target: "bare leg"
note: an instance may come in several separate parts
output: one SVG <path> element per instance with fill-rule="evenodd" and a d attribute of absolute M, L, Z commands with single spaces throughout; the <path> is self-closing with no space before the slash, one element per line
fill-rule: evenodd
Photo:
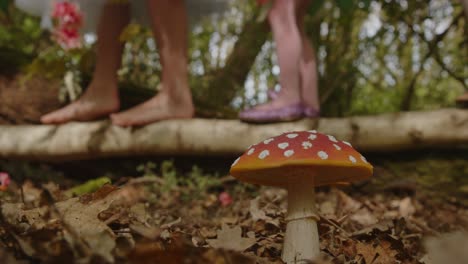
<path fill-rule="evenodd" d="M 48 124 L 55 124 L 64 123 L 70 121 L 86 121 L 105 116 L 119 109 L 119 104 L 117 84 L 117 71 L 120 66 L 123 43 L 119 42 L 119 37 L 124 27 L 128 24 L 130 17 L 129 6 L 125 4 L 106 4 L 103 9 L 98 27 L 97 62 L 92 81 L 90 85 L 82 96 L 78 100 L 63 108 L 48 114 L 41 118 L 42 122 Z"/>
<path fill-rule="evenodd" d="M 280 68 L 279 82 L 282 88 L 272 101 L 241 113 L 240 118 L 247 121 L 255 121 L 257 115 L 263 116 L 263 112 L 267 115 L 271 115 L 272 111 L 277 111 L 293 105 L 298 106 L 301 102 L 299 65 L 302 52 L 301 50 L 302 46 L 300 35 L 296 22 L 296 7 L 297 1 L 289 0 L 275 0 L 273 6 L 268 15 L 269 22 L 273 33 L 273 37 L 276 44 L 276 51 Z M 297 118 L 301 116 L 301 111 L 297 106 L 294 109 L 288 110 L 291 119 Z M 285 116 L 277 119 L 285 120 L 289 117 Z M 267 121 L 275 121 L 273 116 Z"/>
<path fill-rule="evenodd" d="M 158 48 L 161 54 L 162 74 L 162 88 L 156 96 L 149 100 L 127 111 L 120 113 L 111 115 L 112 122 L 116 125 L 123 126 L 143 125 L 167 119 L 184 118 L 191 118 L 194 114 L 194 109 L 191 92 L 188 85 L 188 61 L 187 57 L 188 35 L 187 29 L 188 25 L 186 10 L 184 0 L 148 0 L 148 5 L 152 20 L 153 29 Z"/>
<path fill-rule="evenodd" d="M 300 62 L 300 70 L 301 90 L 302 100 L 305 106 L 313 109 L 318 112 L 320 110 L 320 106 L 318 92 L 318 80 L 317 63 L 316 59 L 315 52 L 312 45 L 305 32 L 304 23 L 304 16 L 306 15 L 307 7 L 310 1 L 308 0 L 298 0 L 299 4 L 297 6 L 297 23 L 301 37 L 302 47 L 302 54 Z"/>
<path fill-rule="evenodd" d="M 296 103 L 300 101 L 300 96 L 299 87 L 300 83 L 299 76 L 299 64 L 301 53 L 301 41 L 298 29 L 296 25 L 295 10 L 295 1 L 287 0 L 275 0 L 274 4 L 268 15 L 269 22 L 273 33 L 273 37 L 276 44 L 276 51 L 280 68 L 279 83 L 280 81 L 281 89 L 277 98 L 267 107 L 275 106 L 279 107 Z"/>

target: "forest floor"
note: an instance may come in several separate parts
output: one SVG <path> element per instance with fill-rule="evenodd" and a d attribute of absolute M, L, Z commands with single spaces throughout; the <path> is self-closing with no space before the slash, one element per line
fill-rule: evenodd
<path fill-rule="evenodd" d="M 115 177 L 108 173 L 114 182 L 100 187 L 108 178 L 81 184 L 53 170 L 58 166 L 0 161 L 0 168 L 10 172 L 13 182 L 6 192 L 0 193 L 1 208 L 0 221 L 0 263 L 114 263 L 281 263 L 281 252 L 284 233 L 287 192 L 281 189 L 254 186 L 240 183 L 224 173 L 207 172 L 195 167 L 181 173 L 171 161 L 143 163 L 133 175 Z M 318 224 L 323 259 L 316 263 L 423 263 L 430 264 L 449 263 L 457 264 L 468 263 L 468 235 L 464 229 L 468 226 L 467 167 L 463 160 L 451 159 L 445 162 L 427 159 L 423 161 L 401 162 L 397 165 L 377 165 L 372 180 L 340 188 L 317 188 L 317 205 L 320 216 Z M 72 168 L 70 164 L 66 166 L 76 174 L 87 170 Z M 96 178 L 91 172 L 87 178 Z M 460 177 L 449 178 L 454 173 Z M 375 159 L 378 164 L 386 163 Z M 395 176 L 395 181 L 387 180 Z"/>
<path fill-rule="evenodd" d="M 0 160 L 0 170 L 9 172 L 13 181 L 6 192 L 0 192 L 0 263 L 170 263 L 281 263 L 281 252 L 284 232 L 287 194 L 284 190 L 239 183 L 226 174 L 232 160 L 203 160 L 202 167 L 211 169 L 203 171 L 193 165 L 201 162 L 187 159 L 183 164 L 160 160 L 153 163 L 121 159 L 107 161 L 73 162 L 58 164 L 31 163 Z M 322 258 L 318 263 L 347 263 L 370 264 L 387 263 L 468 264 L 468 235 L 465 230 L 468 226 L 468 155 L 466 151 L 452 151 L 441 153 L 426 151 L 369 157 L 375 167 L 375 175 L 371 180 L 339 188 L 317 188 L 317 207 L 320 214 L 319 228 Z M 39 79 L 29 80 L 42 89 L 28 90 L 19 79 L 2 77 L 0 81 L 0 124 L 37 123 L 41 115 L 61 106 L 56 97 L 58 86 Z M 84 180 L 100 178 L 83 185 Z M 109 179 L 113 183 L 101 187 Z M 136 172 L 135 166 L 143 163 Z"/>

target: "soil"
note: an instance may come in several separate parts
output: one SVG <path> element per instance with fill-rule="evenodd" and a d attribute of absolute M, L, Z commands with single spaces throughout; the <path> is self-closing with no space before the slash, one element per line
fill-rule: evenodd
<path fill-rule="evenodd" d="M 27 81 L 24 75 L 15 75 L 17 76 L 10 77 L 0 76 L 0 124 L 32 124 L 39 123 L 40 117 L 44 114 L 54 110 L 58 108 L 62 105 L 58 98 L 58 91 L 61 83 L 57 80 L 48 80 L 39 76 L 31 78 Z"/>

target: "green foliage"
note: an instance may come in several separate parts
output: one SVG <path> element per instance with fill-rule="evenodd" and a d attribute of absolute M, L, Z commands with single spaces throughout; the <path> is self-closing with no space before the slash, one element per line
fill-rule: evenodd
<path fill-rule="evenodd" d="M 177 185 L 178 187 L 179 180 L 177 176 L 177 172 L 175 167 L 173 161 L 163 161 L 161 164 L 161 176 L 164 182 L 162 189 L 164 191 L 168 191 L 175 188 Z"/>
<path fill-rule="evenodd" d="M 350 12 L 354 9 L 361 8 L 365 10 L 369 8 L 372 1 L 373 0 L 334 0 L 335 4 L 342 13 L 346 13 Z M 326 0 L 318 0 L 311 3 L 308 11 L 309 15 L 314 16 L 316 15 L 318 11 L 322 9 L 324 4 L 325 4 Z"/>
<path fill-rule="evenodd" d="M 349 12 L 354 5 L 354 1 L 346 0 L 336 0 L 336 3 L 339 9 L 345 12 Z"/>
<path fill-rule="evenodd" d="M 323 116 L 343 116 L 435 108 L 453 106 L 454 98 L 468 87 L 467 77 L 466 53 L 462 47 L 466 40 L 466 21 L 461 18 L 449 26 L 447 34 L 441 36 L 442 27 L 462 13 L 461 6 L 454 0 L 431 1 L 367 0 L 312 0 L 305 21 L 305 30 L 315 46 L 320 69 L 319 84 Z M 221 19 L 208 18 L 204 21 L 192 26 L 189 51 L 191 76 L 190 82 L 199 114 L 206 116 L 227 117 L 235 116 L 237 110 L 266 101 L 266 90 L 278 84 L 277 60 L 274 43 L 269 39 L 260 47 L 266 35 L 264 26 L 254 29 L 249 39 L 241 38 L 244 24 L 257 18 L 259 11 L 255 1 L 233 3 L 232 10 Z M 90 79 L 94 62 L 92 45 L 66 53 L 50 41 L 50 35 L 39 28 L 39 20 L 28 16 L 10 7 L 8 15 L 0 15 L 0 33 L 0 71 L 25 65 L 32 61 L 26 68 L 30 75 L 39 74 L 51 78 L 62 78 L 66 74 L 73 76 L 74 82 L 82 84 L 83 79 Z M 156 47 L 150 29 L 131 24 L 122 35 L 121 40 L 126 42 L 122 65 L 119 76 L 123 86 L 130 87 L 143 87 L 156 91 L 160 81 L 161 67 Z M 244 54 L 260 51 L 248 76 L 248 92 L 242 84 L 244 76 L 237 71 L 249 63 L 250 57 Z M 229 53 L 238 39 L 249 45 L 232 56 L 237 59 L 229 61 Z"/>
<path fill-rule="evenodd" d="M 154 171 L 156 168 L 156 164 L 155 164 L 152 162 L 148 162 L 140 165 L 136 168 L 137 172 L 143 173 L 142 177 L 148 177 L 155 176 L 155 172 Z"/>
<path fill-rule="evenodd" d="M 466 85 L 461 80 L 466 79 L 466 55 L 460 47 L 463 42 L 463 27 L 458 23 L 448 26 L 449 34 L 440 39 L 431 37 L 436 35 L 435 27 L 428 27 L 426 23 L 431 20 L 436 25 L 454 19 L 461 10 L 454 10 L 452 14 L 447 12 L 452 3 L 447 1 L 443 4 L 446 11 L 437 8 L 433 3 L 425 1 L 408 1 L 406 6 L 401 1 L 371 1 L 373 5 L 370 11 L 373 15 L 377 14 L 381 25 L 369 24 L 369 15 L 367 11 L 354 9 L 347 13 L 340 13 L 338 19 L 331 16 L 324 16 L 319 23 L 321 27 L 327 26 L 327 34 L 323 34 L 315 41 L 323 70 L 320 76 L 320 86 L 323 105 L 322 109 L 325 115 L 334 116 L 344 116 L 360 114 L 372 114 L 405 110 L 434 109 L 442 107 L 453 106 L 455 97 L 461 93 Z M 327 13 L 335 13 L 336 7 L 325 8 Z M 366 33 L 370 26 L 375 27 L 375 33 Z"/>
<path fill-rule="evenodd" d="M 460 202 L 468 206 L 467 194 L 468 186 L 468 156 L 465 151 L 434 151 L 426 151 L 420 152 L 411 152 L 388 155 L 383 154 L 373 157 L 372 163 L 380 168 L 378 177 L 374 177 L 373 181 L 372 188 L 388 188 L 393 185 L 397 186 L 410 186 L 416 184 L 421 187 L 416 191 L 429 191 L 433 194 L 445 199 L 448 194 L 456 197 L 460 197 Z"/>
<path fill-rule="evenodd" d="M 155 90 L 160 82 L 161 66 L 159 60 L 159 55 L 150 29 L 137 24 L 130 24 L 120 36 L 120 41 L 125 42 L 125 47 L 122 62 L 122 66 L 118 73 L 119 73 L 119 79 L 123 82 L 130 83 L 137 86 L 144 87 Z"/>
<path fill-rule="evenodd" d="M 201 196 L 211 188 L 220 185 L 219 176 L 217 175 L 211 175 L 204 173 L 202 169 L 194 165 L 191 171 L 186 174 L 183 174 L 176 169 L 174 162 L 170 160 L 162 161 L 158 172 L 157 167 L 156 163 L 148 162 L 137 167 L 137 171 L 142 172 L 144 177 L 153 178 L 157 182 L 157 186 L 153 186 L 150 188 L 158 188 L 160 191 L 165 192 L 176 190 L 180 191 L 184 199 L 187 199 Z"/>
<path fill-rule="evenodd" d="M 101 177 L 99 178 L 90 180 L 80 185 L 78 185 L 68 190 L 65 194 L 65 195 L 70 196 L 78 196 L 96 191 L 104 185 L 107 184 L 111 184 L 111 182 L 110 178 L 106 177 Z"/>
<path fill-rule="evenodd" d="M 65 75 L 72 76 L 73 89 L 76 91 L 71 91 L 72 87 L 62 87 L 60 96 L 64 101 L 67 97 L 74 100 L 79 94 L 81 89 L 80 84 L 82 74 L 90 74 L 94 63 L 94 56 L 90 46 L 85 46 L 79 49 L 65 50 L 62 48 L 51 39 L 50 32 L 43 30 L 40 26 L 39 18 L 32 17 L 9 5 L 8 14 L 4 15 L 0 14 L 0 20 L 5 20 L 0 25 L 0 72 L 5 73 L 13 73 L 21 67 L 25 74 L 24 81 L 36 75 L 51 79 L 63 79 Z M 70 95 L 75 93 L 75 97 Z"/>
<path fill-rule="evenodd" d="M 8 10 L 9 5 L 9 1 L 7 0 L 0 0 L 0 12 L 2 12 L 6 13 Z"/>
<path fill-rule="evenodd" d="M 43 50 L 42 50 L 26 68 L 26 75 L 24 81 L 36 75 L 40 75 L 46 78 L 53 79 L 63 79 L 59 97 L 60 101 L 72 101 L 78 98 L 82 91 L 82 79 L 83 75 L 90 75 L 93 67 L 94 59 L 93 51 L 88 47 L 66 51 L 56 44 L 54 44 Z"/>
<path fill-rule="evenodd" d="M 201 196 L 212 187 L 219 186 L 222 184 L 219 180 L 219 175 L 208 175 L 204 173 L 202 169 L 194 165 L 192 168 L 191 172 L 188 173 L 187 177 L 182 179 L 182 184 L 188 187 L 189 190 L 194 190 L 194 195 L 189 195 L 197 197 Z"/>
<path fill-rule="evenodd" d="M 44 35 L 42 30 L 39 25 L 39 20 L 26 15 L 13 8 L 8 8 L 9 12 L 5 13 L 0 12 L 0 73 L 8 73 L 17 71 L 20 68 L 27 64 L 36 56 L 40 47 L 46 44 L 43 37 Z"/>

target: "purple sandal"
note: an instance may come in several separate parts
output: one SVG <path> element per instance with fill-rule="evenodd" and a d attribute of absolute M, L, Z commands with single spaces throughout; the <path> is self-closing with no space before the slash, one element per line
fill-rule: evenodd
<path fill-rule="evenodd" d="M 251 108 L 243 111 L 239 113 L 239 117 L 241 121 L 253 123 L 266 123 L 281 122 L 292 121 L 300 119 L 304 117 L 309 118 L 316 118 L 320 117 L 320 113 L 317 109 L 307 106 L 300 103 L 290 105 L 273 109 L 264 109 L 260 110 L 255 108 Z M 275 100 L 278 96 L 278 92 L 271 89 L 267 91 L 268 96 L 271 100 Z"/>
<path fill-rule="evenodd" d="M 283 122 L 296 120 L 302 118 L 303 114 L 303 108 L 301 104 L 295 104 L 278 108 L 270 109 L 259 109 L 253 108 L 240 112 L 239 117 L 242 121 L 254 123 L 262 123 Z"/>
<path fill-rule="evenodd" d="M 310 107 L 305 107 L 300 103 L 273 109 L 259 109 L 253 108 L 242 111 L 239 115 L 240 120 L 245 122 L 256 123 L 266 123 L 281 122 L 292 121 L 300 119 L 304 117 L 311 118 L 316 118 L 320 116 L 320 112 L 315 109 Z"/>
<path fill-rule="evenodd" d="M 314 108 L 309 106 L 303 105 L 303 116 L 307 118 L 316 118 L 320 117 L 320 111 Z M 279 92 L 272 89 L 269 89 L 267 92 L 268 97 L 270 100 L 274 100 L 279 97 L 278 96 Z"/>
<path fill-rule="evenodd" d="M 303 106 L 303 116 L 307 118 L 319 118 L 320 116 L 320 111 L 312 107 L 308 106 Z"/>

